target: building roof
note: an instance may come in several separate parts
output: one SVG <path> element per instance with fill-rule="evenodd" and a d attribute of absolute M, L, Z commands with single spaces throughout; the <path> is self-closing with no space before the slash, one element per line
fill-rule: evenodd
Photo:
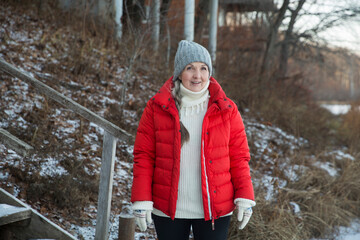
<path fill-rule="evenodd" d="M 277 9 L 275 4 L 273 0 L 219 0 L 220 5 L 227 8 L 229 11 L 231 7 L 232 8 L 235 8 L 240 11 L 274 11 Z"/>

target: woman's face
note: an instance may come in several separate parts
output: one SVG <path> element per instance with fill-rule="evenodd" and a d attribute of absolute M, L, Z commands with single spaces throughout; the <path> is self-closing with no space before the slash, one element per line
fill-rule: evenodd
<path fill-rule="evenodd" d="M 202 90 L 206 85 L 209 80 L 209 71 L 208 67 L 205 63 L 199 62 L 194 62 L 187 65 L 186 66 L 179 77 L 179 78 L 182 82 L 183 86 L 189 90 L 194 92 L 198 92 Z"/>

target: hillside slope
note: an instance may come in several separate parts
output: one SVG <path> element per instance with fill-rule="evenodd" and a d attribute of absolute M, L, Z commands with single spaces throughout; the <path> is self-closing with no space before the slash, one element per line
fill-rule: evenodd
<path fill-rule="evenodd" d="M 91 239 L 95 232 L 98 183 L 101 155 L 103 130 L 94 124 L 85 120 L 40 94 L 26 83 L 0 72 L 0 126 L 34 147 L 37 152 L 24 158 L 0 143 L 0 186 L 30 205 L 65 229 L 82 239 Z M 38 10 L 31 5 L 24 7 L 14 4 L 1 4 L 0 9 L 0 57 L 67 96 L 131 133 L 135 134 L 138 122 L 146 102 L 160 86 L 144 73 L 134 73 L 127 86 L 125 111 L 122 116 L 120 110 L 121 91 L 127 68 L 126 64 L 119 59 L 119 49 L 114 45 L 108 44 L 85 30 L 81 31 L 81 22 L 74 24 L 59 19 L 68 17 L 64 14 L 43 17 L 39 17 Z M 281 225 L 290 232 L 282 232 L 277 228 L 273 229 L 274 236 L 266 239 L 284 239 L 290 235 L 297 239 L 304 238 L 301 232 L 312 209 L 310 205 L 324 200 L 323 196 L 329 196 L 327 191 L 333 191 L 333 184 L 337 182 L 341 183 L 344 173 L 356 171 L 355 157 L 348 154 L 345 148 L 329 149 L 325 152 L 313 154 L 307 150 L 311 142 L 287 133 L 270 123 L 250 118 L 252 109 L 245 109 L 243 116 L 252 156 L 251 167 L 258 205 L 255 209 L 253 218 L 245 232 L 231 231 L 245 236 L 255 236 L 259 239 L 265 236 L 273 224 L 280 223 L 278 217 L 283 218 Z M 116 239 L 118 228 L 118 217 L 121 212 L 130 212 L 130 195 L 132 168 L 132 142 L 118 142 L 116 156 L 111 223 L 111 239 Z M 328 207 L 328 211 L 336 210 L 339 215 L 334 224 L 340 225 L 345 221 L 349 221 L 355 216 L 336 203 L 337 208 Z M 316 231 L 304 237 L 325 237 L 332 225 L 324 224 Z M 154 227 L 144 234 L 137 232 L 137 239 L 154 239 Z M 314 219 L 321 217 L 314 214 Z M 347 186 L 351 189 L 355 186 Z"/>

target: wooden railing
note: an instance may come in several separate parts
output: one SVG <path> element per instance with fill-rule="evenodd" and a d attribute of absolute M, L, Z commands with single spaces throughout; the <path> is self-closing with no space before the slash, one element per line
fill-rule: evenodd
<path fill-rule="evenodd" d="M 4 129 L 0 128 L 0 142 L 4 144 L 7 147 L 14 150 L 21 155 L 24 156 L 28 155 L 33 149 L 34 148 L 23 141 L 14 136 Z"/>
<path fill-rule="evenodd" d="M 104 129 L 103 146 L 99 188 L 97 216 L 95 240 L 107 240 L 109 237 L 109 220 L 110 216 L 112 192 L 114 169 L 116 146 L 117 139 L 120 139 L 124 141 L 128 141 L 132 139 L 132 135 L 110 122 L 84 107 L 38 80 L 32 77 L 0 58 L 0 70 L 24 81 L 33 86 L 36 90 L 64 106 L 72 110 L 79 115 L 92 122 Z"/>

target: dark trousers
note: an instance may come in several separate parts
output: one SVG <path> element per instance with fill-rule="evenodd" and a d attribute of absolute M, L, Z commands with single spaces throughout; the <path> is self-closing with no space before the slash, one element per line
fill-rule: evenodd
<path fill-rule="evenodd" d="M 192 225 L 193 234 L 195 240 L 226 240 L 231 216 L 222 217 L 216 220 L 214 225 L 216 229 L 212 230 L 212 221 L 204 221 L 204 219 L 175 219 L 173 220 L 167 217 L 162 217 L 152 214 L 152 217 L 154 222 L 157 235 L 159 240 L 189 240 L 190 228 Z"/>

